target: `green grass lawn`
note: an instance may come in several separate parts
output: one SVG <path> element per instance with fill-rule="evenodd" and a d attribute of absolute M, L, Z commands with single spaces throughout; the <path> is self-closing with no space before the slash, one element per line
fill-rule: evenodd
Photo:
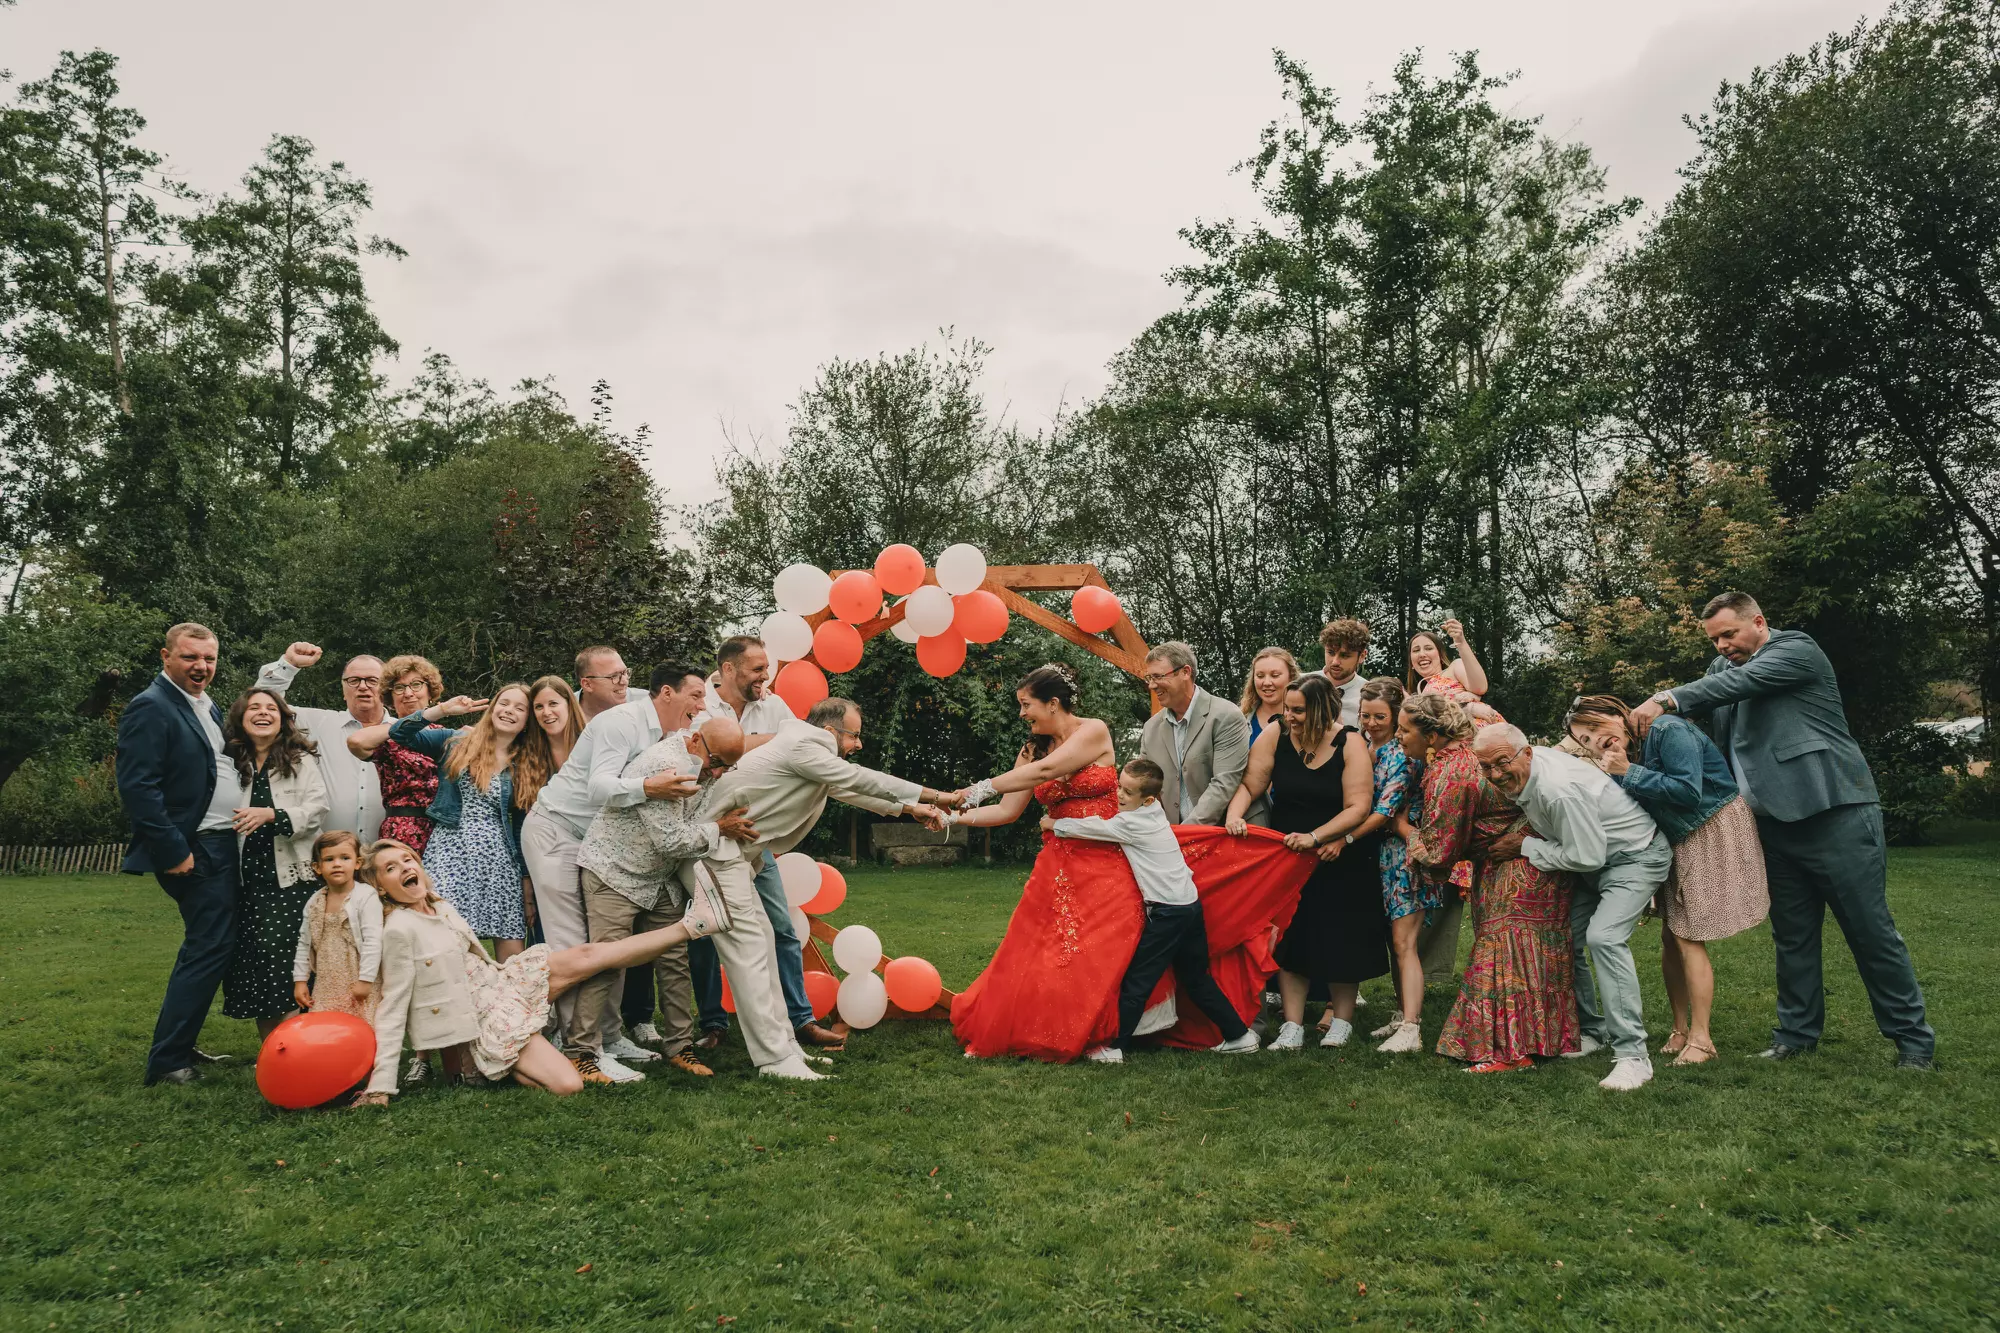
<path fill-rule="evenodd" d="M 808 1087 L 752 1078 L 737 1045 L 711 1081 L 663 1077 L 562 1101 L 523 1090 L 414 1092 L 385 1111 L 277 1112 L 254 1091 L 252 1025 L 214 1017 L 204 1042 L 241 1062 L 193 1089 L 141 1088 L 142 1058 L 180 925 L 151 880 L 91 876 L 0 880 L 0 996 L 5 1046 L 0 1325 L 9 1328 L 983 1328 L 1993 1328 L 2000 1281 L 2000 1099 L 1994 941 L 2000 934 L 2000 829 L 1893 856 L 1891 894 L 1941 1034 L 1937 1074 L 1895 1074 L 1844 949 L 1829 924 L 1830 1030 L 1817 1056 L 1777 1067 L 1750 1061 L 1771 1021 L 1771 947 L 1763 930 L 1718 945 L 1720 1061 L 1619 1098 L 1597 1089 L 1603 1057 L 1477 1080 L 1442 1059 L 1318 1051 L 1230 1060 L 1193 1053 L 1144 1054 L 1120 1069 L 965 1061 L 942 1024 L 890 1024 L 856 1037 L 834 1083 Z M 1024 871 L 857 872 L 841 921 L 874 925 L 891 951 L 924 954 L 961 987 L 992 951 Z M 1653 926 L 1639 947 L 1652 1027 L 1665 1031 Z M 1433 1039 L 1450 998 L 1434 992 L 1424 1026 Z M 1375 984 L 1369 1016 L 1387 1013 L 1387 986 Z"/>

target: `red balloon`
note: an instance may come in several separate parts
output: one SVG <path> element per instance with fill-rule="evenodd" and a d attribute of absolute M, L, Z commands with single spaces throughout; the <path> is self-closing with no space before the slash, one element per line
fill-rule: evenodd
<path fill-rule="evenodd" d="M 909 545 L 898 543 L 885 548 L 878 557 L 874 567 L 874 573 L 882 591 L 893 596 L 905 596 L 924 584 L 926 573 L 924 558 L 917 549 Z"/>
<path fill-rule="evenodd" d="M 994 592 L 981 588 L 954 598 L 954 617 L 952 630 L 971 642 L 985 644 L 994 642 L 1005 634 L 1009 622 L 1005 604 Z"/>
<path fill-rule="evenodd" d="M 815 631 L 813 643 L 813 657 L 827 673 L 839 674 L 852 670 L 861 662 L 863 655 L 863 640 L 854 625 L 842 620 L 827 620 Z"/>
<path fill-rule="evenodd" d="M 357 1015 L 335 1012 L 315 1012 L 296 1015 L 281 1022 L 264 1041 L 256 1066 L 257 1089 L 273 1104 L 286 1109 L 303 1109 L 324 1104 L 363 1081 L 375 1063 L 376 1043 L 372 1027 Z"/>
<path fill-rule="evenodd" d="M 846 899 L 847 887 L 843 874 L 834 866 L 823 862 L 819 864 L 821 876 L 821 886 L 818 892 L 799 909 L 809 916 L 821 916 L 838 909 Z"/>
<path fill-rule="evenodd" d="M 948 677 L 957 671 L 966 661 L 966 641 L 958 632 L 948 630 L 942 635 L 920 637 L 916 645 L 916 657 L 923 670 L 936 677 Z"/>
<path fill-rule="evenodd" d="M 828 697 L 830 692 L 824 672 L 812 662 L 802 660 L 789 663 L 782 668 L 771 688 L 792 710 L 798 718 L 804 719 L 814 704 Z"/>
<path fill-rule="evenodd" d="M 880 614 L 883 600 L 883 591 L 875 576 L 865 571 L 853 570 L 842 574 L 832 582 L 828 605 L 834 618 L 854 624 L 869 620 Z"/>
<path fill-rule="evenodd" d="M 721 1003 L 724 1011 L 733 1015 L 736 1011 L 736 1004 L 726 968 L 718 967 L 721 985 Z"/>
<path fill-rule="evenodd" d="M 1118 598 L 1106 589 L 1092 585 L 1076 590 L 1071 603 L 1072 619 L 1078 627 L 1088 633 L 1097 634 L 1107 631 L 1117 624 L 1123 612 Z"/>
<path fill-rule="evenodd" d="M 890 1000 L 898 1008 L 909 1013 L 922 1013 L 933 1007 L 942 995 L 942 984 L 940 975 L 934 966 L 920 957 L 904 956 L 889 961 L 884 970 L 884 979 Z"/>
<path fill-rule="evenodd" d="M 804 974 L 805 988 L 815 1019 L 823 1019 L 831 1012 L 837 1002 L 839 986 L 839 980 L 829 972 L 808 970 Z"/>

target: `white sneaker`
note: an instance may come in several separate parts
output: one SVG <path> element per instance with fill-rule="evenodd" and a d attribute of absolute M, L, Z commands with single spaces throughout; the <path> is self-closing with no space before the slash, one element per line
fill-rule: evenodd
<path fill-rule="evenodd" d="M 806 1061 L 823 1067 L 830 1068 L 835 1064 L 834 1059 L 830 1056 L 822 1054 L 802 1052 L 801 1058 Z"/>
<path fill-rule="evenodd" d="M 1304 1041 L 1304 1028 L 1302 1024 L 1287 1021 L 1281 1024 L 1278 1034 L 1268 1045 L 1267 1050 L 1302 1050 Z"/>
<path fill-rule="evenodd" d="M 1333 1018 L 1328 1024 L 1320 1043 L 1321 1047 L 1340 1047 L 1346 1045 L 1353 1032 L 1353 1025 L 1350 1021 Z"/>
<path fill-rule="evenodd" d="M 641 1063 L 658 1060 L 662 1058 L 659 1052 L 647 1049 L 638 1045 L 622 1033 L 617 1039 L 604 1045 L 601 1055 L 614 1057 L 621 1061 Z"/>
<path fill-rule="evenodd" d="M 1394 1035 L 1402 1025 L 1403 1019 L 1397 1017 L 1370 1032 L 1370 1038 L 1378 1040 L 1386 1038 Z"/>
<path fill-rule="evenodd" d="M 1209 1048 L 1213 1053 L 1228 1054 L 1253 1053 L 1260 1049 L 1260 1043 L 1256 1033 L 1247 1031 L 1235 1039 L 1226 1040 Z"/>
<path fill-rule="evenodd" d="M 1578 1049 L 1571 1051 L 1563 1052 L 1560 1058 L 1569 1059 L 1575 1059 L 1585 1057 L 1603 1049 L 1604 1043 L 1597 1038 L 1586 1033 L 1580 1035 Z"/>
<path fill-rule="evenodd" d="M 1096 1063 L 1109 1064 L 1124 1064 L 1124 1053 L 1120 1048 L 1110 1045 L 1104 1045 L 1087 1052 L 1085 1058 Z"/>
<path fill-rule="evenodd" d="M 793 1056 L 773 1064 L 759 1067 L 758 1072 L 760 1076 L 779 1078 L 800 1081 L 821 1081 L 832 1077 L 812 1069 L 803 1058 Z"/>
<path fill-rule="evenodd" d="M 1356 1010 L 1368 1007 L 1368 1002 L 1365 996 L 1358 994 L 1354 1001 Z"/>
<path fill-rule="evenodd" d="M 658 1045 L 662 1042 L 663 1038 L 656 1025 L 649 1023 L 642 1023 L 637 1025 L 632 1029 L 631 1036 L 634 1041 L 641 1043 Z"/>
<path fill-rule="evenodd" d="M 644 1080 L 645 1074 L 628 1068 L 617 1060 L 608 1048 L 597 1056 L 598 1068 L 614 1083 L 630 1083 Z"/>
<path fill-rule="evenodd" d="M 705 866 L 700 866 L 692 877 L 693 886 L 681 923 L 695 939 L 729 931 L 733 925 L 731 915 L 711 874 Z"/>
<path fill-rule="evenodd" d="M 431 1065 L 425 1054 L 413 1054 L 408 1062 L 403 1079 L 405 1085 L 413 1086 L 427 1082 L 431 1074 Z"/>
<path fill-rule="evenodd" d="M 1378 1052 L 1387 1054 L 1418 1053 L 1424 1049 L 1420 1023 L 1398 1023 L 1388 1038 L 1375 1048 Z"/>
<path fill-rule="evenodd" d="M 1600 1081 L 1599 1086 L 1608 1090 L 1621 1092 L 1636 1090 L 1653 1079 L 1653 1070 L 1649 1057 L 1641 1056 L 1615 1058 L 1610 1074 Z"/>

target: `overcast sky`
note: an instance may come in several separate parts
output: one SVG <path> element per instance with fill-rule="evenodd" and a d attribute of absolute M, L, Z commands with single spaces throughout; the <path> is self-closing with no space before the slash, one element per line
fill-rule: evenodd
<path fill-rule="evenodd" d="M 1614 189 L 1660 206 L 1692 144 L 1680 116 L 1705 106 L 1716 87 L 1881 7 L 1847 0 L 1433 0 L 1418 4 L 1022 1 L 1005 3 L 690 4 L 473 0 L 26 0 L 0 14 L 0 66 L 36 78 L 62 49 L 101 46 L 120 56 L 127 99 L 151 120 L 147 138 L 193 186 L 228 190 L 274 132 L 303 134 L 374 186 L 374 229 L 407 247 L 407 261 L 375 265 L 372 290 L 408 373 L 432 346 L 496 385 L 550 373 L 575 404 L 598 376 L 612 381 L 620 424 L 654 426 L 654 469 L 680 500 L 705 497 L 723 439 L 781 436 L 789 404 L 824 359 L 905 350 L 951 327 L 992 344 L 990 401 L 1031 427 L 1100 390 L 1107 360 L 1173 301 L 1159 274 L 1184 256 L 1176 231 L 1197 217 L 1252 216 L 1245 179 L 1229 173 L 1280 109 L 1272 48 L 1300 58 L 1354 110 L 1404 50 L 1478 50 L 1489 72 L 1519 71 L 1510 106 L 1594 147 Z"/>

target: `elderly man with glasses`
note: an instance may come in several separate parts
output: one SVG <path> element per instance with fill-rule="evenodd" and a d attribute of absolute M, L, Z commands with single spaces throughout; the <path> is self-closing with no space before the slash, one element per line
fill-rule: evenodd
<path fill-rule="evenodd" d="M 1195 657 L 1189 644 L 1173 641 L 1158 645 L 1146 655 L 1143 678 L 1160 706 L 1142 729 L 1141 755 L 1159 765 L 1166 777 L 1158 800 L 1170 823 L 1221 826 L 1249 763 L 1249 721 L 1235 705 L 1222 703 L 1195 682 Z"/>
<path fill-rule="evenodd" d="M 359 730 L 389 721 L 382 679 L 383 661 L 366 653 L 349 659 L 340 671 L 344 710 L 291 705 L 300 728 L 319 744 L 317 759 L 330 801 L 330 809 L 322 825 L 323 831 L 350 830 L 366 844 L 377 838 L 384 813 L 376 766 L 350 753 L 345 739 Z M 292 643 L 281 658 L 262 667 L 253 688 L 269 690 L 281 696 L 286 695 L 300 671 L 316 665 L 324 656 L 321 647 L 304 641 Z"/>
<path fill-rule="evenodd" d="M 1671 847 L 1650 816 L 1606 774 L 1590 763 L 1552 748 L 1531 747 L 1519 728 L 1501 722 L 1480 730 L 1472 742 L 1483 778 L 1517 802 L 1531 827 L 1497 839 L 1488 854 L 1496 861 L 1519 855 L 1542 870 L 1574 872 L 1578 878 L 1571 909 L 1572 948 L 1576 966 L 1576 995 L 1583 1040 L 1576 1055 L 1590 1054 L 1608 1041 L 1614 1051 L 1613 1069 L 1599 1085 L 1612 1091 L 1633 1091 L 1652 1079 L 1638 974 L 1628 942 L 1646 907 L 1666 879 L 1672 863 Z M 1584 981 L 1584 950 L 1588 944 L 1600 1008 Z"/>

